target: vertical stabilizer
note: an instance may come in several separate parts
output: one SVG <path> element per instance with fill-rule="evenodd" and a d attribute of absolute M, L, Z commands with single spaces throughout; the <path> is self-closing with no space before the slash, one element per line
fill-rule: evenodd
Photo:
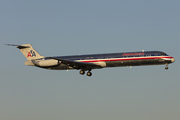
<path fill-rule="evenodd" d="M 20 49 L 20 50 L 24 56 L 25 56 L 27 60 L 31 60 L 40 58 L 44 58 L 44 56 L 41 56 L 37 51 L 36 53 L 35 48 L 34 50 L 31 44 L 28 44 L 18 45 L 6 44 L 10 46 L 15 46 Z"/>

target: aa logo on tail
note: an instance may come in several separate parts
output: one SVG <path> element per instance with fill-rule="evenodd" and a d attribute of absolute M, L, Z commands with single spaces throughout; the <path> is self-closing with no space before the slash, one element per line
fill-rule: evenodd
<path fill-rule="evenodd" d="M 30 53 L 29 51 L 27 57 L 36 57 L 36 55 L 34 51 L 32 50 L 30 50 Z"/>

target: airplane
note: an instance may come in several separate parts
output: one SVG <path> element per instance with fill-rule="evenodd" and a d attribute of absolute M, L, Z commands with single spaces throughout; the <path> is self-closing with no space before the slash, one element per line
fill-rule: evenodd
<path fill-rule="evenodd" d="M 175 62 L 175 59 L 164 52 L 158 51 L 146 51 L 146 52 L 143 50 L 139 52 L 134 52 L 114 53 L 98 54 L 80 55 L 66 56 L 62 56 L 48 57 L 42 56 L 37 52 L 33 48 L 31 44 L 16 45 L 12 44 L 4 44 L 10 46 L 15 46 L 20 49 L 20 50 L 25 57 L 26 57 L 27 61 L 25 61 L 25 65 L 38 67 L 51 70 L 68 70 L 75 69 L 80 70 L 79 74 L 84 75 L 86 70 L 87 72 L 87 76 L 91 76 L 92 75 L 91 70 L 94 69 L 99 69 L 109 67 L 117 67 L 128 66 L 132 67 L 133 66 L 152 65 L 160 65 L 165 64 L 165 68 L 167 71 L 168 67 L 168 64 Z"/>

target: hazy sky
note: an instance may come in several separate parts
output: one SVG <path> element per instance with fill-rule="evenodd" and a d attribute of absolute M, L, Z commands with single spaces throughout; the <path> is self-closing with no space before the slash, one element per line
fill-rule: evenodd
<path fill-rule="evenodd" d="M 60 0 L 33 0 L 29 1 L 21 0 L 0 0 L 0 53 L 1 57 L 0 68 L 0 120 L 180 120 L 180 80 L 179 76 L 180 70 L 179 54 L 180 48 L 180 0 L 151 0 L 149 1 L 141 0 L 68 0 L 64 1 Z M 4 45 L 5 43 L 18 44 L 32 44 L 35 49 L 41 54 L 45 56 L 77 55 L 82 54 L 105 53 L 156 50 L 163 51 L 172 56 L 176 59 L 175 63 L 169 65 L 169 70 L 165 70 L 165 65 L 153 66 L 132 67 L 132 68 L 125 67 L 107 68 L 99 70 L 92 70 L 93 76 L 89 77 L 80 75 L 78 70 L 64 71 L 52 71 L 23 65 L 26 60 L 19 50 L 14 47 L 9 47 Z"/>

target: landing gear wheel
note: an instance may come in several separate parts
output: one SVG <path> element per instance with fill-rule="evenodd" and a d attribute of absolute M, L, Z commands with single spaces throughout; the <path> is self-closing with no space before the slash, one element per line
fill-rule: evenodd
<path fill-rule="evenodd" d="M 85 73 L 85 71 L 81 70 L 80 73 L 82 75 L 86 74 Z"/>
<path fill-rule="evenodd" d="M 87 76 L 91 76 L 93 74 L 90 72 L 91 71 L 87 72 Z"/>
<path fill-rule="evenodd" d="M 166 65 L 165 69 L 168 70 L 168 67 Z"/>

